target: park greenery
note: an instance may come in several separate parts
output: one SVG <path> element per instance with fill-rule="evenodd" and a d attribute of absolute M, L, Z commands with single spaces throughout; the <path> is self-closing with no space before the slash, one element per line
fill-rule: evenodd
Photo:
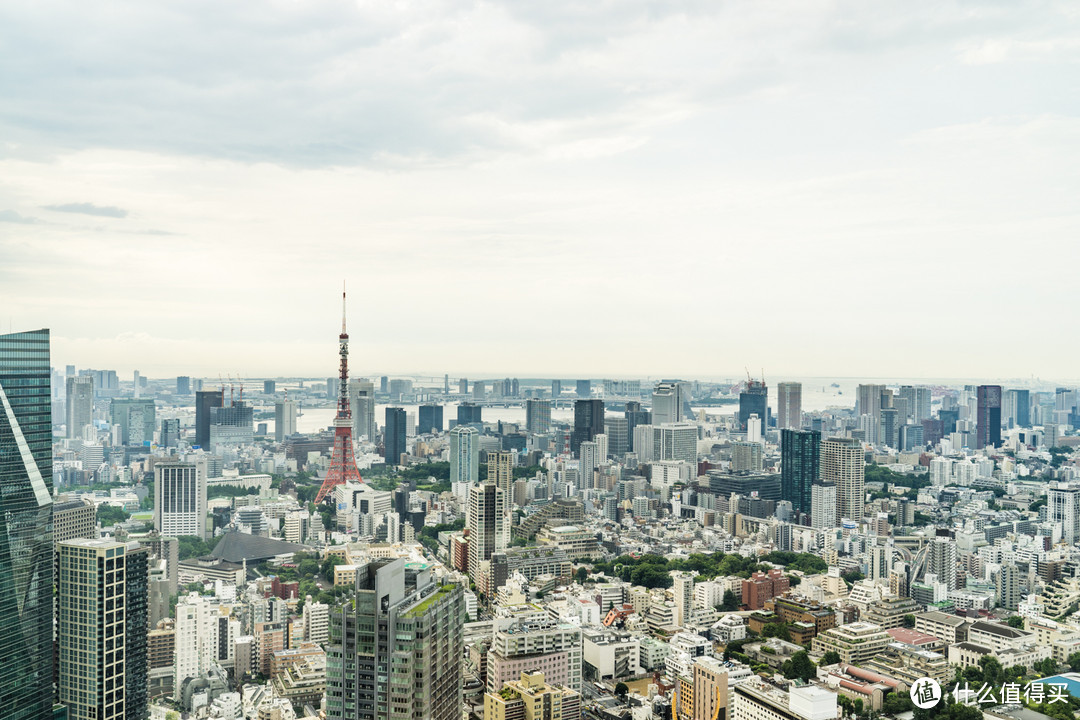
<path fill-rule="evenodd" d="M 102 503 L 97 506 L 96 514 L 97 520 L 103 528 L 110 527 L 118 523 L 124 523 L 131 515 L 122 508 Z"/>
<path fill-rule="evenodd" d="M 818 556 L 808 553 L 776 552 L 753 558 L 719 552 L 713 553 L 696 553 L 683 558 L 669 558 L 658 555 L 648 554 L 639 556 L 623 555 L 609 562 L 598 562 L 593 564 L 593 572 L 616 576 L 624 581 L 650 588 L 669 588 L 673 582 L 668 572 L 676 570 L 694 572 L 698 582 L 728 576 L 749 578 L 753 572 L 764 571 L 774 566 L 783 566 L 787 569 L 810 573 L 825 572 L 828 564 Z"/>
<path fill-rule="evenodd" d="M 462 530 L 465 524 L 464 519 L 459 519 L 451 523 L 423 527 L 418 534 L 417 539 L 426 548 L 433 553 L 437 553 L 439 544 L 438 539 L 439 532 L 456 532 Z"/>
<path fill-rule="evenodd" d="M 218 536 L 206 541 L 194 536 L 180 536 L 177 538 L 178 544 L 178 554 L 180 560 L 184 560 L 209 555 L 211 554 L 222 536 Z"/>

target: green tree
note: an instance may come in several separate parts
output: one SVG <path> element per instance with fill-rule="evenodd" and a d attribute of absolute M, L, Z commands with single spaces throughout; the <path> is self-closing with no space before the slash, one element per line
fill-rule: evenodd
<path fill-rule="evenodd" d="M 1069 655 L 1066 662 L 1074 672 L 1080 671 L 1080 652 L 1076 652 Z"/>
<path fill-rule="evenodd" d="M 97 506 L 97 519 L 103 527 L 109 527 L 127 520 L 131 516 L 122 508 L 102 503 Z"/>
<path fill-rule="evenodd" d="M 916 619 L 914 614 L 908 614 L 903 617 L 903 628 L 914 628 L 916 623 Z"/>
<path fill-rule="evenodd" d="M 838 653 L 833 650 L 829 650 L 822 656 L 821 665 L 831 665 L 840 663 L 841 659 Z"/>
<path fill-rule="evenodd" d="M 615 695 L 622 697 L 625 697 L 629 692 L 629 688 L 624 682 L 620 682 L 616 684 L 614 691 Z"/>
<path fill-rule="evenodd" d="M 862 698 L 857 698 L 853 700 L 852 709 L 853 713 L 857 716 L 861 716 L 863 713 L 864 704 Z"/>
<path fill-rule="evenodd" d="M 792 655 L 791 659 L 785 661 L 781 667 L 782 674 L 788 679 L 799 679 L 808 681 L 816 676 L 816 665 L 811 661 L 807 652 L 803 650 Z"/>
<path fill-rule="evenodd" d="M 588 569 L 585 567 L 579 567 L 576 571 L 576 580 L 579 585 L 584 585 L 589 575 Z"/>
<path fill-rule="evenodd" d="M 723 600 L 721 607 L 721 611 L 737 611 L 740 606 L 740 601 L 732 590 L 729 589 L 724 591 Z"/>
<path fill-rule="evenodd" d="M 334 571 L 334 567 L 345 562 L 344 558 L 335 555 L 327 557 L 323 562 L 320 568 L 320 573 L 324 579 L 333 582 Z"/>
<path fill-rule="evenodd" d="M 761 635 L 767 638 L 772 637 L 776 637 L 787 642 L 791 642 L 791 636 L 786 624 L 782 623 L 766 623 L 762 628 Z"/>
<path fill-rule="evenodd" d="M 1051 658 L 1047 658 L 1034 664 L 1034 670 L 1043 677 L 1050 676 L 1057 672 L 1057 663 Z"/>
<path fill-rule="evenodd" d="M 1009 616 L 1006 620 L 1006 622 L 1010 627 L 1018 629 L 1023 629 L 1024 622 L 1022 616 Z"/>
<path fill-rule="evenodd" d="M 882 708 L 882 713 L 888 715 L 895 715 L 906 712 L 911 711 L 914 707 L 908 694 L 901 692 L 891 692 L 884 697 Z"/>

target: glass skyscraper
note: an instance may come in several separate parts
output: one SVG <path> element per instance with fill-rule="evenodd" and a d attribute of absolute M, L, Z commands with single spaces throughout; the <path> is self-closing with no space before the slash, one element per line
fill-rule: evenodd
<path fill-rule="evenodd" d="M 811 514 L 812 487 L 819 480 L 821 433 L 814 431 L 795 430 L 784 428 L 781 432 L 781 499 L 791 502 L 793 510 L 797 513 Z"/>
<path fill-rule="evenodd" d="M 0 335 L 0 629 L 0 717 L 9 720 L 40 720 L 53 717 L 53 570 L 51 441 L 52 437 L 50 348 L 49 330 Z"/>

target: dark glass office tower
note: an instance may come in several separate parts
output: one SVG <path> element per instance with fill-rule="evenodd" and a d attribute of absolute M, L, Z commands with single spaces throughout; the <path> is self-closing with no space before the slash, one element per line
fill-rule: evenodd
<path fill-rule="evenodd" d="M 635 451 L 634 442 L 634 431 L 637 426 L 650 424 L 652 420 L 651 412 L 642 410 L 640 401 L 627 401 L 625 408 L 625 415 L 627 422 L 627 449 L 631 452 Z"/>
<path fill-rule="evenodd" d="M 125 687 L 125 720 L 144 720 L 149 716 L 148 669 L 149 549 L 134 542 L 128 545 L 125 555 L 125 655 L 124 659 Z"/>
<path fill-rule="evenodd" d="M 443 408 L 441 405 L 428 404 L 419 406 L 419 413 L 417 434 L 441 433 L 443 429 Z"/>
<path fill-rule="evenodd" d="M 815 431 L 806 431 L 783 429 L 781 433 L 781 499 L 791 502 L 794 512 L 809 514 L 811 510 L 811 489 L 819 474 L 821 434 Z"/>
<path fill-rule="evenodd" d="M 211 409 L 223 407 L 224 401 L 224 390 L 213 390 L 196 392 L 196 429 L 195 444 L 205 449 L 209 449 L 210 441 Z"/>
<path fill-rule="evenodd" d="M 763 382 L 749 381 L 746 390 L 740 393 L 739 400 L 739 410 L 738 414 L 740 429 L 747 430 L 747 420 L 751 414 L 756 414 L 761 421 L 762 432 L 764 432 L 769 423 L 768 410 L 767 385 Z"/>
<path fill-rule="evenodd" d="M 466 402 L 461 402 L 457 408 L 457 425 L 464 425 L 482 423 L 481 413 L 482 409 L 481 406 Z"/>
<path fill-rule="evenodd" d="M 385 411 L 384 444 L 384 457 L 387 464 L 392 466 L 400 464 L 400 455 L 406 452 L 406 439 L 407 433 L 406 428 L 407 420 L 406 411 L 402 408 L 388 407 Z"/>
<path fill-rule="evenodd" d="M 1001 446 L 1001 431 L 1002 387 L 997 385 L 980 385 L 977 389 L 977 407 L 976 448 L 980 449 L 989 445 L 996 447 Z"/>
<path fill-rule="evenodd" d="M 576 456 L 579 452 L 581 442 L 593 440 L 597 434 L 603 434 L 605 429 L 604 424 L 605 412 L 603 399 L 588 399 L 574 401 L 574 425 L 571 437 L 571 452 Z"/>
<path fill-rule="evenodd" d="M 7 720 L 39 720 L 53 716 L 53 593 L 52 482 L 51 449 L 52 434 L 49 330 L 0 335 L 0 718 Z"/>

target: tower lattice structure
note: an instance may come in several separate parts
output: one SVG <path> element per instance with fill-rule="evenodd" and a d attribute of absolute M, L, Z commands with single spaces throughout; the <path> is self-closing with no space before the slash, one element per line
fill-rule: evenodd
<path fill-rule="evenodd" d="M 337 413 L 334 422 L 334 442 L 329 469 L 315 500 L 316 504 L 321 504 L 335 486 L 343 484 L 348 481 L 363 482 L 355 462 L 352 437 L 352 420 L 348 394 L 348 345 L 349 337 L 346 331 L 345 294 L 343 290 L 343 305 L 342 328 L 339 338 L 339 392 Z"/>

